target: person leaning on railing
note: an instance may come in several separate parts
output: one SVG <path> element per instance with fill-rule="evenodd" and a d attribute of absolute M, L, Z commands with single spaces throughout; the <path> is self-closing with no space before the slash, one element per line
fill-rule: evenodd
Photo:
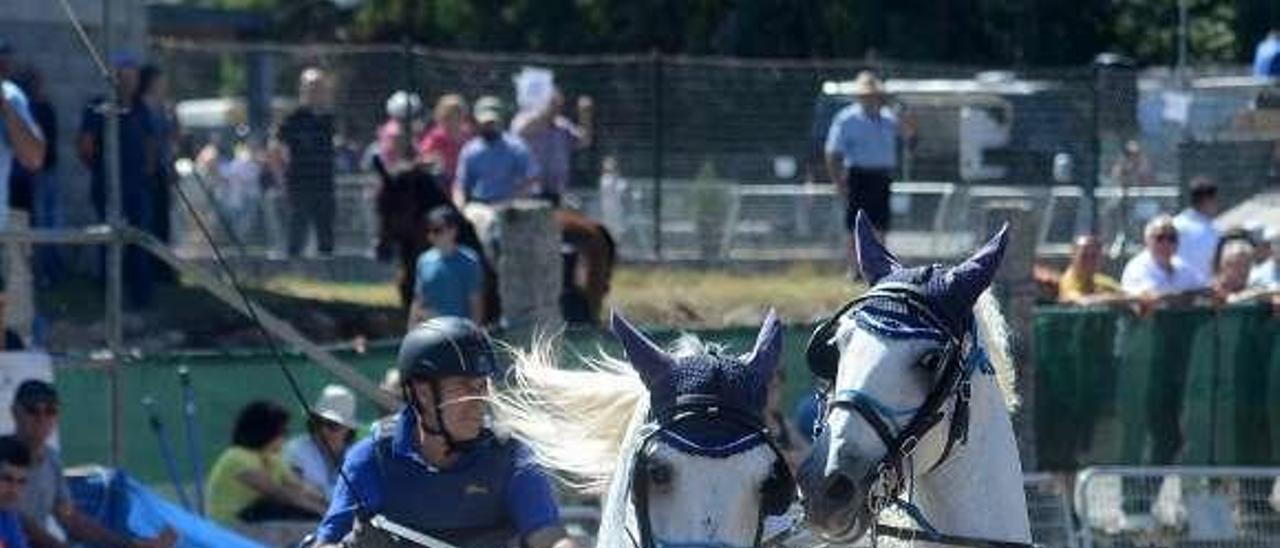
<path fill-rule="evenodd" d="M 1250 272 L 1256 253 L 1256 247 L 1247 234 L 1241 233 L 1234 235 L 1225 235 L 1215 254 L 1214 277 L 1211 283 L 1215 304 L 1230 304 L 1254 302 L 1269 302 L 1280 311 L 1280 287 L 1251 287 L 1249 283 Z"/>
<path fill-rule="evenodd" d="M 1127 263 L 1121 278 L 1121 285 L 1126 295 L 1137 299 L 1140 313 L 1148 311 L 1157 306 L 1190 301 L 1196 296 L 1207 292 L 1209 283 L 1201 274 L 1178 257 L 1179 233 L 1171 216 L 1162 214 L 1149 221 L 1144 229 L 1145 249 Z"/>
<path fill-rule="evenodd" d="M 1126 300 L 1122 287 L 1115 279 L 1099 271 L 1102 256 L 1101 245 L 1094 235 L 1080 235 L 1073 244 L 1071 262 L 1060 278 L 1058 284 L 1058 301 L 1065 304 L 1088 305 L 1113 303 Z"/>

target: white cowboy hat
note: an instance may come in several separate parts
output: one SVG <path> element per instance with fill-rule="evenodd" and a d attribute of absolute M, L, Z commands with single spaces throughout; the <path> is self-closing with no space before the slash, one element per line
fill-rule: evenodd
<path fill-rule="evenodd" d="M 885 91 L 883 84 L 871 71 L 863 71 L 859 72 L 853 84 L 852 94 L 856 96 L 879 95 L 883 95 Z"/>
<path fill-rule="evenodd" d="M 323 391 L 312 406 L 313 414 L 324 419 L 355 430 L 359 427 L 356 418 L 356 399 L 354 393 L 347 387 L 335 384 L 331 384 L 324 387 Z"/>

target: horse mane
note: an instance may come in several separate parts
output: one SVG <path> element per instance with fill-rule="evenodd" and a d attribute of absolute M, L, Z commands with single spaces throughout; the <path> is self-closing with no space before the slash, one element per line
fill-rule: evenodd
<path fill-rule="evenodd" d="M 536 337 L 529 350 L 510 348 L 514 358 L 504 386 L 495 392 L 491 402 L 496 427 L 524 443 L 542 466 L 558 480 L 573 489 L 584 492 L 601 492 L 607 487 L 619 465 L 625 444 L 634 440 L 648 413 L 648 392 L 630 365 L 601 351 L 598 356 L 585 358 L 585 368 L 574 370 L 559 367 L 554 337 Z"/>
<path fill-rule="evenodd" d="M 1012 413 L 1021 403 L 1017 391 L 1016 371 L 1009 347 L 1009 330 L 998 302 L 989 289 L 980 295 L 974 307 L 974 312 L 979 340 L 987 355 L 996 374 L 996 382 L 1002 393 L 1007 407 Z"/>

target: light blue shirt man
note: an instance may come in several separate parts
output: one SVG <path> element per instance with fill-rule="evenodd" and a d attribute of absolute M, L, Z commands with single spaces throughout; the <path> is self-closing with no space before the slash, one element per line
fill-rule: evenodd
<path fill-rule="evenodd" d="M 479 136 L 472 139 L 461 149 L 457 179 L 468 200 L 476 200 L 484 202 L 501 202 L 513 199 L 528 180 L 538 175 L 538 167 L 532 159 L 526 146 L 517 138 L 505 133 L 491 141 Z"/>
<path fill-rule="evenodd" d="M 1258 45 L 1255 52 L 1253 67 L 1253 75 L 1263 77 L 1280 78 L 1280 29 L 1270 32 Z"/>
<path fill-rule="evenodd" d="M 845 168 L 857 167 L 863 169 L 892 170 L 897 167 L 897 140 L 900 130 L 900 124 L 894 112 L 887 107 L 881 106 L 878 119 L 873 119 L 866 113 L 863 104 L 856 102 L 840 110 L 834 117 L 828 132 L 824 152 L 840 155 Z"/>

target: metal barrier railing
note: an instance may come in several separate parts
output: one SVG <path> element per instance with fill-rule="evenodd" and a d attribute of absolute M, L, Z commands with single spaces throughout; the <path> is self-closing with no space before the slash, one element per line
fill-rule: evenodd
<path fill-rule="evenodd" d="M 1078 473 L 1076 482 L 1074 500 L 1083 548 L 1122 546 L 1275 546 L 1280 544 L 1280 500 L 1277 496 L 1276 479 L 1280 477 L 1280 467 L 1192 467 L 1168 466 L 1164 467 L 1090 467 Z"/>

